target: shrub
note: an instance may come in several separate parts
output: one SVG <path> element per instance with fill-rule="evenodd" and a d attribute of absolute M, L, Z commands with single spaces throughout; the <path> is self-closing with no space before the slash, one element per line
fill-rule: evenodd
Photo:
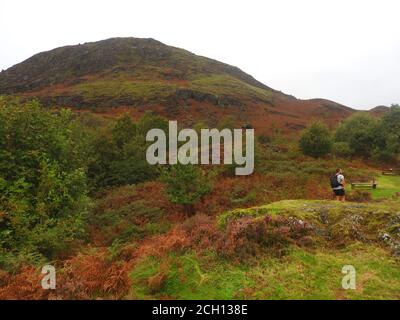
<path fill-rule="evenodd" d="M 290 244 L 305 245 L 310 244 L 311 227 L 304 221 L 291 217 L 287 218 L 276 216 L 267 215 L 259 218 L 245 217 L 229 221 L 224 236 L 217 245 L 217 249 L 220 254 L 238 258 L 242 260 L 247 258 L 256 256 L 260 253 L 269 253 L 279 256 L 283 255 Z"/>
<path fill-rule="evenodd" d="M 23 266 L 20 271 L 20 272 L 16 274 L 8 273 L 0 271 L 3 274 L 0 274 L 0 300 L 46 300 L 50 299 L 55 298 L 54 290 L 43 290 L 39 284 L 43 276 L 40 272 L 41 271 L 31 266 Z"/>
<path fill-rule="evenodd" d="M 114 262 L 110 260 L 106 251 L 101 251 L 89 250 L 88 252 L 80 253 L 64 262 L 60 274 L 57 279 L 57 288 L 55 292 L 58 296 L 64 299 L 88 299 L 105 298 L 120 299 L 127 293 L 130 287 L 130 282 L 128 276 L 128 271 L 125 264 Z"/>
<path fill-rule="evenodd" d="M 387 161 L 395 161 L 398 157 L 400 153 L 400 105 L 392 105 L 390 111 L 386 113 L 383 117 L 381 122 L 378 126 L 376 130 L 376 144 L 375 149 L 373 154 L 376 159 Z"/>
<path fill-rule="evenodd" d="M 155 114 L 150 111 L 147 111 L 141 118 L 138 122 L 137 125 L 138 134 L 139 134 L 144 138 L 149 130 L 157 128 L 157 129 L 161 129 L 165 132 L 168 132 L 168 121 L 164 118 L 161 116 Z"/>
<path fill-rule="evenodd" d="M 91 180 L 92 188 L 126 185 L 127 184 L 136 184 L 157 178 L 159 174 L 156 166 L 150 165 L 146 159 L 146 151 L 148 144 L 145 139 L 148 130 L 160 127 L 165 129 L 167 125 L 166 119 L 146 113 L 136 125 L 128 115 L 123 115 L 111 124 L 111 128 L 105 129 L 101 128 L 95 132 L 92 138 L 92 155 L 88 173 Z"/>
<path fill-rule="evenodd" d="M 135 124 L 132 120 L 128 115 L 123 115 L 116 121 L 112 129 L 112 136 L 113 140 L 118 148 L 122 149 L 125 144 L 130 142 L 136 135 L 137 131 L 137 128 Z"/>
<path fill-rule="evenodd" d="M 380 120 L 366 113 L 357 113 L 344 121 L 336 130 L 335 140 L 340 143 L 347 143 L 350 148 L 352 154 L 367 157 L 371 156 L 377 160 L 388 161 L 395 161 L 400 153 L 400 106 L 394 104 L 387 113 Z"/>
<path fill-rule="evenodd" d="M 348 157 L 352 155 L 352 150 L 347 142 L 335 142 L 333 145 L 333 152 L 335 156 L 344 158 Z"/>
<path fill-rule="evenodd" d="M 212 190 L 212 183 L 210 179 L 211 177 L 210 173 L 207 173 L 197 166 L 193 165 L 186 165 L 178 164 L 164 168 L 162 175 L 162 181 L 167 184 L 166 193 L 169 200 L 173 203 L 183 205 L 189 215 L 193 215 L 195 212 L 195 207 L 194 205 Z"/>
<path fill-rule="evenodd" d="M 269 136 L 265 135 L 260 135 L 258 138 L 258 142 L 263 145 L 267 145 L 267 144 L 271 143 L 271 138 Z"/>
<path fill-rule="evenodd" d="M 201 249 L 204 250 L 208 250 L 222 237 L 222 232 L 217 228 L 215 223 L 215 219 L 212 218 L 203 214 L 197 214 L 194 216 L 189 218 L 183 223 L 182 228 L 191 246 L 197 250 Z"/>
<path fill-rule="evenodd" d="M 300 139 L 299 144 L 301 151 L 306 155 L 311 156 L 316 158 L 323 156 L 331 152 L 332 146 L 332 140 L 330 132 L 328 128 L 323 123 L 317 122 L 306 129 L 303 132 Z"/>
<path fill-rule="evenodd" d="M 366 113 L 356 113 L 356 114 L 347 119 L 340 125 L 338 127 L 336 131 L 335 138 L 336 142 L 342 142 L 347 143 L 350 148 L 352 153 L 361 156 L 370 156 L 374 147 L 374 142 L 376 139 L 376 129 L 378 124 L 378 120 Z"/>
<path fill-rule="evenodd" d="M 88 223 L 90 227 L 90 234 L 92 241 L 105 246 L 119 244 L 123 246 L 131 242 L 138 240 L 155 233 L 162 233 L 167 231 L 170 226 L 163 208 L 163 204 L 168 202 L 162 195 L 161 190 L 157 190 L 158 186 L 154 183 L 139 184 L 141 185 L 119 187 L 103 193 L 95 203 L 95 205 L 88 217 Z"/>
<path fill-rule="evenodd" d="M 347 195 L 346 199 L 349 201 L 354 202 L 367 202 L 372 200 L 372 196 L 370 192 L 361 190 L 355 190 L 353 191 Z"/>

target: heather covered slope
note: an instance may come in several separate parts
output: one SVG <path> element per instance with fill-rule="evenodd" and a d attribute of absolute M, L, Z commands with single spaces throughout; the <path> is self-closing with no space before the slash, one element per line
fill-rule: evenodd
<path fill-rule="evenodd" d="M 47 52 L 40 53 L 0 73 L 0 94 L 12 94 L 39 98 L 46 106 L 64 106 L 76 108 L 90 108 L 98 112 L 113 113 L 128 109 L 133 115 L 138 117 L 146 110 L 152 110 L 169 118 L 180 120 L 188 124 L 201 120 L 213 126 L 222 118 L 230 114 L 238 124 L 251 123 L 257 130 L 266 131 L 275 125 L 288 132 L 303 128 L 310 119 L 322 118 L 332 125 L 351 114 L 353 110 L 333 102 L 321 99 L 309 100 L 299 100 L 268 87 L 237 68 L 220 62 L 193 54 L 185 50 L 169 46 L 152 39 L 114 38 L 102 41 L 58 48 Z"/>

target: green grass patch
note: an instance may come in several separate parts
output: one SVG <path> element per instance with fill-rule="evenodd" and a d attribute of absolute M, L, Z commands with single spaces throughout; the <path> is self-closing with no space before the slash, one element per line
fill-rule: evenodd
<path fill-rule="evenodd" d="M 331 200 L 285 200 L 272 203 L 263 206 L 259 206 L 243 209 L 236 209 L 222 213 L 218 218 L 218 225 L 223 228 L 232 219 L 238 219 L 244 217 L 261 217 L 268 214 L 273 215 L 279 214 L 288 217 L 292 216 L 302 219 L 307 219 L 311 221 L 315 221 L 320 213 L 327 213 L 333 218 L 339 218 L 347 214 L 355 214 L 364 215 L 368 217 L 372 215 L 379 219 L 379 213 L 395 215 L 399 207 L 399 200 L 394 199 L 381 202 L 364 203 L 342 202 Z"/>
<path fill-rule="evenodd" d="M 400 176 L 388 176 L 382 175 L 378 177 L 378 184 L 377 189 L 374 189 L 370 191 L 374 200 L 375 199 L 389 198 L 396 194 L 400 192 Z"/>
<path fill-rule="evenodd" d="M 250 264 L 234 264 L 211 253 L 204 256 L 199 256 L 192 252 L 180 255 L 174 254 L 162 259 L 150 257 L 139 262 L 134 268 L 130 275 L 133 283 L 130 298 L 145 299 L 169 298 L 180 299 L 400 299 L 400 274 L 399 261 L 393 258 L 384 250 L 378 247 L 364 245 L 358 243 L 339 251 L 320 251 L 312 252 L 296 248 L 292 248 L 287 256 L 281 259 L 264 256 L 259 257 Z M 356 290 L 344 290 L 341 285 L 343 276 L 342 269 L 344 265 L 353 265 L 356 270 Z"/>
<path fill-rule="evenodd" d="M 72 91 L 76 94 L 81 94 L 87 101 L 96 100 L 103 98 L 112 98 L 127 97 L 131 96 L 145 100 L 158 99 L 164 97 L 166 97 L 174 92 L 179 87 L 171 83 L 156 81 L 135 81 L 112 79 L 106 80 L 99 80 L 81 83 L 72 87 Z"/>
<path fill-rule="evenodd" d="M 318 251 L 313 253 L 298 249 L 293 249 L 291 253 L 281 261 L 266 259 L 261 262 L 254 273 L 257 280 L 257 287 L 251 289 L 249 298 L 270 299 L 398 299 L 400 295 L 400 277 L 399 262 L 393 258 L 386 252 L 378 247 L 356 244 L 340 251 Z M 344 290 L 341 285 L 344 274 L 341 272 L 344 265 L 353 265 L 356 271 L 356 290 Z"/>
<path fill-rule="evenodd" d="M 231 264 L 227 261 L 221 259 L 212 253 L 199 257 L 193 251 L 182 255 L 171 254 L 170 256 L 159 259 L 152 257 L 147 258 L 138 263 L 133 270 L 130 275 L 133 284 L 130 296 L 137 299 L 156 299 L 164 297 L 168 298 L 188 300 L 195 299 L 238 299 L 241 295 L 237 295 L 244 287 L 254 285 L 254 281 L 246 277 L 248 266 Z"/>
<path fill-rule="evenodd" d="M 209 76 L 203 75 L 205 76 L 198 77 L 190 81 L 190 87 L 195 90 L 212 93 L 218 95 L 237 95 L 241 96 L 243 95 L 257 98 L 269 101 L 272 97 L 273 93 L 270 91 L 250 85 L 234 77 L 228 75 L 218 74 L 214 74 Z"/>
<path fill-rule="evenodd" d="M 354 204 L 328 200 L 302 200 L 284 200 L 268 204 L 263 206 L 259 206 L 243 209 L 236 209 L 222 213 L 218 218 L 218 225 L 223 228 L 224 228 L 231 219 L 238 219 L 244 217 L 261 217 L 267 215 L 274 215 L 279 214 L 289 216 L 295 216 L 299 218 L 315 218 L 315 213 L 321 210 L 332 212 L 343 212 L 343 210 L 347 210 L 365 208 L 369 205 L 363 204 L 358 204 L 356 208 Z M 381 208 L 382 204 L 376 205 L 371 204 L 368 206 Z"/>

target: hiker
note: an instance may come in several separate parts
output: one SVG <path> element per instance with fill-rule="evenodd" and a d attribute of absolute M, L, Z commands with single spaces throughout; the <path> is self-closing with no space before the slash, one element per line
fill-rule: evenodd
<path fill-rule="evenodd" d="M 342 170 L 338 168 L 335 175 L 331 177 L 331 186 L 336 197 L 336 200 L 341 201 L 345 201 L 345 179 Z"/>

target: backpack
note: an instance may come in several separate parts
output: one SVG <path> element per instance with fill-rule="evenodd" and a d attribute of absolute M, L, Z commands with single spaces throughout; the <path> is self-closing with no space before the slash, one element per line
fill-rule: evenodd
<path fill-rule="evenodd" d="M 338 182 L 337 176 L 336 174 L 332 176 L 331 175 L 330 182 L 332 188 L 336 188 L 342 185 Z"/>

